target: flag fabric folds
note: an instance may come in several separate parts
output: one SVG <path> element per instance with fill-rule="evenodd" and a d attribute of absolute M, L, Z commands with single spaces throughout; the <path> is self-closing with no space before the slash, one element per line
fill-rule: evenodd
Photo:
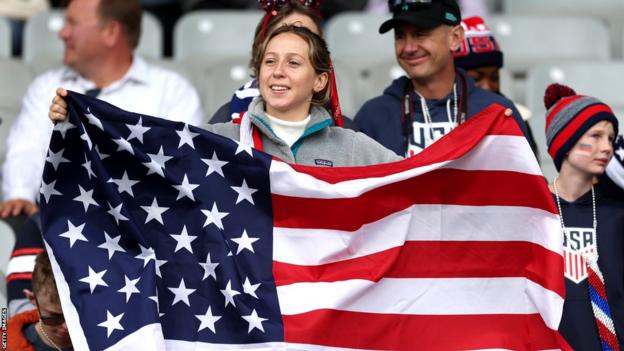
<path fill-rule="evenodd" d="M 40 194 L 44 238 L 52 259 L 65 317 L 76 349 L 265 350 L 396 350 L 505 349 L 526 350 L 559 348 L 557 331 L 564 299 L 562 240 L 555 206 L 529 146 L 514 120 L 505 116 L 503 106 L 491 106 L 417 156 L 397 163 L 349 168 L 319 168 L 287 164 L 246 146 L 196 127 L 127 112 L 92 98 L 69 92 L 69 120 L 54 127 Z"/>

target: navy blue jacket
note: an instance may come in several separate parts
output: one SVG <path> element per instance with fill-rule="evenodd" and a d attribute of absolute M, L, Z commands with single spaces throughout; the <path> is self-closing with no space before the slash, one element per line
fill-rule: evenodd
<path fill-rule="evenodd" d="M 405 88 L 410 80 L 404 76 L 393 81 L 390 86 L 385 89 L 382 95 L 367 101 L 356 114 L 354 120 L 361 131 L 401 156 L 405 156 L 406 152 L 403 133 L 401 105 L 403 101 Z M 472 79 L 463 70 L 457 70 L 456 79 L 458 94 L 461 94 L 461 75 L 465 78 L 468 101 L 467 118 L 471 117 L 492 104 L 497 103 L 512 109 L 516 120 L 526 136 L 527 134 L 526 124 L 522 119 L 512 102 L 500 95 L 478 88 Z M 447 107 L 447 100 L 453 98 L 452 94 L 440 100 L 427 100 L 432 123 L 448 122 Z M 413 112 L 413 121 L 419 123 L 424 123 L 420 99 L 412 90 Z M 413 142 L 417 144 L 424 130 L 419 130 L 415 127 L 414 131 Z M 450 129 L 436 130 L 437 134 L 446 134 Z"/>
<path fill-rule="evenodd" d="M 604 276 L 607 295 L 621 349 L 624 348 L 624 203 L 610 196 L 606 197 L 606 193 L 600 186 L 596 186 L 597 240 L 599 258 L 598 265 Z M 577 283 L 566 277 L 565 281 L 566 289 L 566 297 L 564 305 L 563 314 L 559 329 L 560 332 L 574 350 L 601 350 L 599 338 L 589 295 L 587 278 Z M 592 228 L 592 197 L 590 191 L 571 203 L 560 198 L 563 216 L 566 227 L 587 228 Z M 581 235 L 570 235 L 570 243 L 565 243 L 575 248 L 583 240 Z"/>

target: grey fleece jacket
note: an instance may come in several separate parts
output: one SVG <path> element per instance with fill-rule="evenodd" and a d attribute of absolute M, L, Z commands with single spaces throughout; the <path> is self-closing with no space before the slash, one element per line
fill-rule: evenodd
<path fill-rule="evenodd" d="M 403 159 L 364 134 L 339 127 L 334 127 L 332 118 L 325 109 L 312 105 L 311 110 L 311 117 L 301 138 L 290 147 L 274 133 L 270 126 L 264 110 L 264 103 L 261 97 L 257 97 L 252 101 L 244 118 L 251 118 L 251 122 L 260 132 L 262 136 L 263 151 L 286 162 L 305 165 L 336 167 L 361 166 L 397 161 Z M 240 137 L 240 124 L 228 122 L 204 126 L 207 130 L 238 141 Z"/>

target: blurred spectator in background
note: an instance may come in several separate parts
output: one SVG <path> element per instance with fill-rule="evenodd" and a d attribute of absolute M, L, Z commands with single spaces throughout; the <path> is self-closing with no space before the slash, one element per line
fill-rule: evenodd
<path fill-rule="evenodd" d="M 461 24 L 465 32 L 465 37 L 459 48 L 453 52 L 455 57 L 454 61 L 456 67 L 464 69 L 469 76 L 474 79 L 475 83 L 479 88 L 499 94 L 503 95 L 500 90 L 500 70 L 503 66 L 504 62 L 503 54 L 498 43 L 490 30 L 481 17 L 470 17 L 462 20 Z M 531 117 L 531 113 L 528 108 L 519 104 L 515 103 L 517 109 L 525 122 Z M 535 155 L 538 155 L 537 147 L 531 130 L 526 123 L 528 134 L 528 140 Z"/>
<path fill-rule="evenodd" d="M 17 233 L 15 242 L 8 265 L 6 273 L 7 293 L 7 304 L 9 317 L 34 308 L 29 299 L 24 294 L 24 290 L 32 290 L 32 275 L 37 255 L 45 250 L 45 248 L 42 236 L 41 223 L 39 213 L 35 213 L 22 225 Z"/>
<path fill-rule="evenodd" d="M 46 151 L 53 128 L 63 135 L 73 125 L 69 124 L 59 124 L 54 127 L 46 117 L 50 99 L 58 86 L 94 96 L 130 111 L 199 125 L 203 117 L 197 92 L 186 79 L 175 73 L 149 64 L 133 53 L 140 38 L 142 11 L 138 0 L 71 0 L 65 14 L 65 24 L 58 34 L 65 44 L 64 66 L 43 73 L 32 82 L 23 100 L 22 109 L 7 138 L 7 153 L 3 171 L 2 189 L 4 202 L 0 204 L 0 218 L 22 214 L 31 215 L 38 210 L 35 202 L 38 198 L 43 167 L 46 161 Z M 63 150 L 51 150 L 47 158 L 56 167 L 63 162 Z M 140 133 L 142 127 L 138 125 L 136 133 Z M 84 165 L 87 172 L 90 165 Z"/>
<path fill-rule="evenodd" d="M 39 13 L 47 10 L 50 6 L 48 0 L 0 0 L 0 17 L 6 17 L 9 21 L 12 33 L 12 56 L 21 56 L 22 48 L 23 27 L 26 20 Z"/>
<path fill-rule="evenodd" d="M 499 95 L 476 87 L 474 81 L 464 71 L 455 69 L 453 54 L 462 44 L 464 39 L 464 30 L 461 24 L 461 13 L 456 0 L 433 0 L 429 2 L 410 2 L 395 0 L 390 0 L 389 4 L 394 16 L 382 24 L 379 30 L 382 34 L 394 29 L 395 54 L 399 64 L 407 74 L 393 81 L 389 87 L 384 90 L 383 95 L 367 101 L 355 116 L 355 121 L 360 130 L 401 156 L 411 156 L 417 154 L 451 131 L 457 126 L 492 104 L 497 103 L 512 109 L 514 117 L 526 136 L 525 125 L 516 109 L 510 101 Z"/>
<path fill-rule="evenodd" d="M 321 16 L 318 9 L 321 2 L 317 0 L 313 1 L 286 0 L 275 2 L 265 1 L 261 3 L 266 11 L 266 15 L 257 24 L 254 36 L 254 42 L 252 45 L 252 60 L 249 67 L 253 67 L 253 59 L 257 54 L 266 35 L 281 26 L 291 24 L 306 27 L 314 33 L 323 36 L 321 24 Z M 260 95 L 258 88 L 258 79 L 252 79 L 236 91 L 229 102 L 226 103 L 217 110 L 210 120 L 211 124 L 226 122 L 237 118 L 241 112 L 247 111 L 248 106 L 254 98 Z M 344 126 L 350 129 L 356 129 L 355 125 L 352 120 L 338 116 L 334 112 L 334 118 L 339 119 L 344 122 Z M 332 88 L 332 99 L 336 98 L 334 104 L 338 104 L 337 92 L 334 85 Z M 333 84 L 333 71 L 330 77 Z M 329 106 L 328 111 L 336 108 Z"/>
<path fill-rule="evenodd" d="M 62 310 L 57 288 L 48 254 L 44 251 L 38 255 L 34 266 L 32 290 L 23 291 L 36 308 L 16 315 L 9 320 L 7 326 L 7 350 L 41 350 L 45 351 L 52 350 L 63 351 L 72 350 L 72 344 Z"/>

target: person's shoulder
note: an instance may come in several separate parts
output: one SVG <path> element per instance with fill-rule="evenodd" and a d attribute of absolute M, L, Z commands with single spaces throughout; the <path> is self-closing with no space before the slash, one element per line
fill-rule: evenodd
<path fill-rule="evenodd" d="M 35 76 L 32 80 L 30 84 L 31 87 L 36 86 L 43 86 L 54 85 L 55 89 L 63 83 L 64 78 L 70 78 L 78 75 L 68 67 L 63 65 L 53 68 L 47 70 Z"/>
<path fill-rule="evenodd" d="M 515 109 L 515 106 L 513 102 L 504 96 L 499 94 L 476 87 L 474 87 L 471 96 L 471 98 L 487 106 L 488 105 L 495 103 L 502 105 L 506 107 Z"/>

